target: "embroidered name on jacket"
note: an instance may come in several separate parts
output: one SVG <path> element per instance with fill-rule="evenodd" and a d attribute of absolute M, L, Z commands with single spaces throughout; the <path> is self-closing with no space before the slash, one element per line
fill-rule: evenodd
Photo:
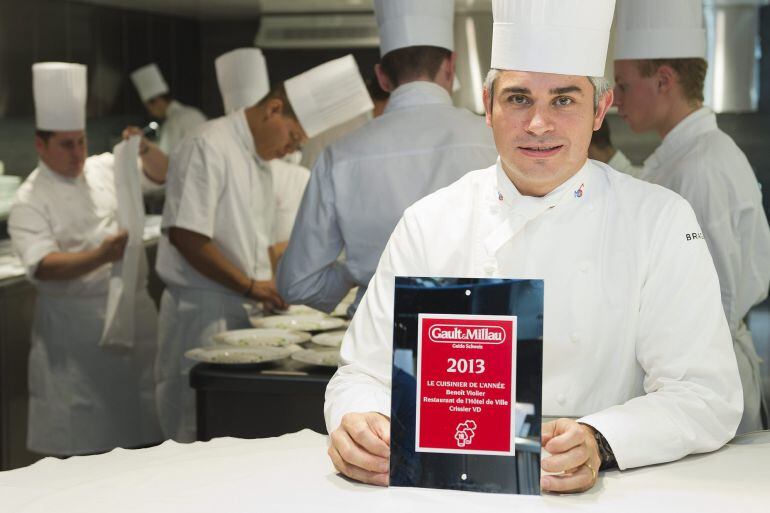
<path fill-rule="evenodd" d="M 688 241 L 701 239 L 701 240 L 705 239 L 704 235 L 701 233 L 687 233 L 689 234 L 685 234 L 686 240 Z"/>

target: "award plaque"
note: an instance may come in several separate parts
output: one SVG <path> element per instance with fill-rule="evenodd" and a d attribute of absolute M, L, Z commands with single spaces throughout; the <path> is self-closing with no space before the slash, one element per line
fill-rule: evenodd
<path fill-rule="evenodd" d="M 391 450 L 390 485 L 536 495 L 540 493 L 540 445 L 542 373 L 543 285 L 541 280 L 396 277 L 395 287 L 391 424 Z"/>

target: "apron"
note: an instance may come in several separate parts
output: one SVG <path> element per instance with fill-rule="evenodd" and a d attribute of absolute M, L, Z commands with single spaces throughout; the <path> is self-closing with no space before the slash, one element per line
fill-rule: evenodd
<path fill-rule="evenodd" d="M 107 295 L 84 297 L 58 296 L 42 293 L 38 295 L 33 322 L 29 363 L 29 413 L 28 446 L 33 452 L 61 456 L 103 452 L 118 447 L 136 447 L 160 441 L 160 432 L 155 411 L 152 367 L 155 345 L 157 317 L 155 306 L 144 288 L 137 292 L 135 305 L 136 327 L 134 346 L 131 350 L 100 347 L 99 342 L 103 333 Z"/>
<path fill-rule="evenodd" d="M 155 366 L 157 385 L 156 394 L 160 424 L 165 437 L 181 442 L 196 441 L 196 420 L 195 395 L 189 384 L 189 372 L 196 362 L 185 357 L 183 353 L 193 348 L 213 345 L 212 336 L 223 331 L 249 328 L 252 302 L 244 297 L 208 290 L 168 286 L 164 292 L 161 301 L 158 335 L 158 353 Z"/>

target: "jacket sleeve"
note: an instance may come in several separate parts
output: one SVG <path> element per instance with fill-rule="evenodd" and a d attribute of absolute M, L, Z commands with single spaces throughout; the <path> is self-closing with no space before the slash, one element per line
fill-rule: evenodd
<path fill-rule="evenodd" d="M 344 264 L 337 260 L 343 250 L 344 242 L 338 223 L 331 173 L 333 163 L 328 147 L 315 165 L 301 203 L 287 249 L 280 261 L 276 277 L 278 291 L 289 304 L 303 304 L 327 312 L 331 312 L 355 284 Z"/>
<path fill-rule="evenodd" d="M 683 199 L 677 198 L 664 208 L 649 238 L 650 255 L 642 281 L 642 289 L 636 346 L 637 359 L 645 374 L 643 385 L 645 394 L 624 403 L 584 417 L 580 421 L 594 427 L 604 435 L 613 450 L 621 469 L 676 460 L 689 454 L 716 450 L 734 436 L 742 414 L 742 390 L 730 334 L 720 299 L 719 284 L 712 260 L 692 209 Z M 607 369 L 593 369 L 592 372 L 600 372 Z"/>
<path fill-rule="evenodd" d="M 341 365 L 331 380 L 326 390 L 325 403 L 325 418 L 328 432 L 335 430 L 346 413 L 375 411 L 390 417 L 391 394 L 393 321 L 395 276 L 423 275 L 426 267 L 423 253 L 420 249 L 422 239 L 408 209 L 393 232 L 380 260 L 376 271 L 358 308 L 341 346 Z"/>
<path fill-rule="evenodd" d="M 42 259 L 52 253 L 61 251 L 43 208 L 24 202 L 18 202 L 13 205 L 10 212 L 8 222 L 8 231 L 11 238 L 14 251 L 19 257 L 25 269 L 28 278 L 33 281 L 39 264 Z"/>

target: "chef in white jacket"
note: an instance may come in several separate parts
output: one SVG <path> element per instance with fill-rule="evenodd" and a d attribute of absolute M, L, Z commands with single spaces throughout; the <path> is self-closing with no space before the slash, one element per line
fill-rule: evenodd
<path fill-rule="evenodd" d="M 289 245 L 279 265 L 277 283 L 280 293 L 290 304 L 303 304 L 328 312 L 332 311 L 352 287 L 359 286 L 359 293 L 350 311 L 351 315 L 363 295 L 387 240 L 406 207 L 426 195 L 451 183 L 471 170 L 490 165 L 497 158 L 491 133 L 481 117 L 452 105 L 450 94 L 455 71 L 453 32 L 454 1 L 450 0 L 376 0 L 374 6 L 379 28 L 381 61 L 375 70 L 382 88 L 393 93 L 383 114 L 357 131 L 327 147 L 314 166 Z M 337 259 L 344 249 L 345 262 Z"/>
<path fill-rule="evenodd" d="M 269 92 L 269 76 L 265 59 L 260 49 L 252 47 L 235 49 L 219 56 L 215 61 L 216 75 L 226 114 L 254 105 Z M 275 207 L 272 234 L 272 240 L 277 242 L 271 247 L 272 259 L 279 258 L 287 244 L 305 188 L 309 180 L 310 172 L 307 168 L 286 160 L 290 156 L 294 156 L 296 152 L 281 159 L 270 160 L 269 165 L 271 170 Z"/>
<path fill-rule="evenodd" d="M 743 386 L 744 412 L 738 433 L 762 429 L 760 361 L 745 321 L 750 308 L 767 297 L 770 284 L 770 232 L 757 179 L 745 155 L 730 137 L 719 129 L 714 112 L 703 105 L 703 87 L 707 69 L 705 35 L 701 0 L 652 0 L 641 2 L 621 0 L 618 5 L 618 28 L 615 47 L 616 101 L 620 114 L 635 132 L 656 131 L 664 141 L 645 163 L 640 178 L 666 187 L 680 194 L 689 201 L 702 228 L 695 236 L 704 237 L 713 258 L 720 281 L 722 302 L 731 332 Z"/>
<path fill-rule="evenodd" d="M 193 441 L 196 435 L 194 394 L 187 379 L 193 363 L 183 355 L 191 347 L 211 345 L 211 335 L 225 330 L 246 328 L 255 302 L 264 302 L 268 308 L 286 308 L 275 288 L 267 250 L 275 241 L 271 238 L 275 210 L 269 162 L 294 151 L 310 136 L 373 108 L 354 58 L 350 55 L 321 65 L 278 85 L 258 103 L 206 123 L 196 135 L 185 140 L 177 151 L 172 154 L 162 224 L 163 232 L 158 251 L 157 270 L 167 287 L 161 300 L 159 327 L 159 348 L 156 370 L 158 378 L 158 401 L 161 426 L 166 436 L 181 441 Z"/>
<path fill-rule="evenodd" d="M 135 288 L 133 318 L 117 318 L 114 323 L 133 323 L 134 340 L 118 348 L 104 339 L 107 296 L 113 264 L 122 260 L 128 237 L 115 220 L 118 203 L 112 153 L 88 157 L 85 131 L 86 67 L 78 63 L 38 63 L 32 66 L 37 131 L 35 141 L 40 163 L 18 190 L 7 224 L 13 245 L 38 293 L 33 322 L 29 370 L 29 405 L 28 448 L 37 453 L 64 456 L 100 452 L 119 447 L 134 447 L 157 442 L 161 438 L 154 403 L 153 363 L 156 345 L 157 311 L 146 290 L 147 264 L 142 251 L 137 282 L 123 285 Z M 144 183 L 165 181 L 164 173 L 153 175 L 145 171 Z"/>
<path fill-rule="evenodd" d="M 191 134 L 206 121 L 206 117 L 197 108 L 183 104 L 176 100 L 170 95 L 169 88 L 159 68 L 156 63 L 150 63 L 132 72 L 131 79 L 146 109 L 151 116 L 161 121 L 158 137 L 158 146 L 168 156 L 186 136 Z"/>
<path fill-rule="evenodd" d="M 342 364 L 327 388 L 325 411 L 331 442 L 329 454 L 337 469 L 356 479 L 379 484 L 388 483 L 390 390 L 392 349 L 394 276 L 543 278 L 545 285 L 543 356 L 543 416 L 570 416 L 543 425 L 543 446 L 552 456 L 542 459 L 543 470 L 565 474 L 541 477 L 542 490 L 565 492 L 586 490 L 596 483 L 598 469 L 616 465 L 623 469 L 675 460 L 688 454 L 716 450 L 734 435 L 742 411 L 741 387 L 727 323 L 720 304 L 718 280 L 705 241 L 691 236 L 701 230 L 687 201 L 663 188 L 634 179 L 586 157 L 592 131 L 598 129 L 614 95 L 603 75 L 614 0 L 495 0 L 492 67 L 485 86 L 485 105 L 500 156 L 496 164 L 470 174 L 408 208 L 388 242 L 375 275 L 341 347 Z"/>

